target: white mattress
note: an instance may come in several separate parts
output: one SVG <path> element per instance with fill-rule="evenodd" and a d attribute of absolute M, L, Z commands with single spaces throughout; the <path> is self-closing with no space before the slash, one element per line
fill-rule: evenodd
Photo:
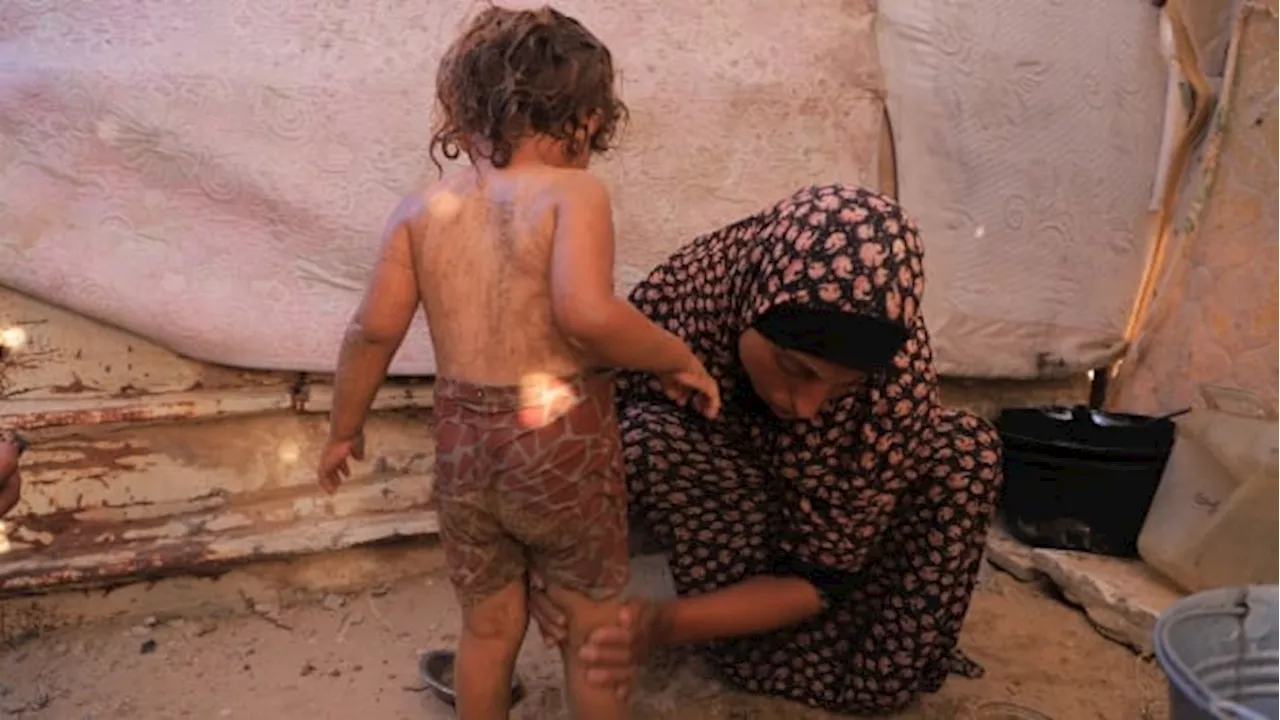
<path fill-rule="evenodd" d="M 437 0 L 230 0 L 5 0 L 0 5 L 0 284 L 133 331 L 193 358 L 246 368 L 331 371 L 340 334 L 370 265 L 383 220 L 401 195 L 435 172 L 427 157 L 435 63 L 471 4 Z M 871 5 L 841 0 L 807 0 L 802 13 L 784 3 L 563 0 L 556 6 L 579 17 L 613 47 L 634 117 L 622 151 L 600 167 L 615 191 L 622 290 L 684 241 L 812 182 L 868 182 L 878 135 L 877 66 Z M 392 368 L 398 374 L 427 374 L 435 368 L 427 339 L 419 326 Z"/>
<path fill-rule="evenodd" d="M 1142 270 L 1148 241 L 1147 214 L 1160 150 L 1167 72 L 1159 47 L 1159 12 L 1149 2 L 1102 0 L 895 0 L 881 3 L 878 38 L 896 144 L 899 196 L 920 222 L 926 249 L 927 289 L 923 306 L 933 334 L 939 371 L 948 375 L 1023 378 L 1079 372 L 1104 364 L 1122 352 L 1124 326 Z"/>

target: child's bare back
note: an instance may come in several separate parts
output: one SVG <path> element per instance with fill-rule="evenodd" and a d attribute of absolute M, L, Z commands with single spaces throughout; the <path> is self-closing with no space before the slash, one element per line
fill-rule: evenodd
<path fill-rule="evenodd" d="M 465 170 L 428 188 L 422 197 L 416 260 L 420 293 L 432 334 L 439 376 L 484 385 L 517 385 L 543 378 L 571 378 L 589 369 L 591 361 L 563 335 L 553 316 L 551 274 L 557 209 L 579 197 L 574 188 L 594 181 L 585 170 L 538 167 L 488 171 L 483 178 L 475 169 Z"/>

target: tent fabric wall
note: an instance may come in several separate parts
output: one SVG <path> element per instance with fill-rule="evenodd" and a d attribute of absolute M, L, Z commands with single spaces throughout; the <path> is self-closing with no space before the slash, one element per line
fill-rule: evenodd
<path fill-rule="evenodd" d="M 940 373 L 961 376 L 1027 378 L 1070 374 L 1106 364 L 1123 352 L 1125 323 L 1144 264 L 1148 241 L 1148 212 L 1160 150 L 1166 71 L 1159 47 L 1159 10 L 1144 2 L 1025 0 L 897 0 L 880 4 L 878 41 L 896 147 L 899 197 L 921 222 L 929 284 L 923 306 L 933 332 Z"/>
<path fill-rule="evenodd" d="M 402 195 L 436 171 L 427 158 L 435 63 L 475 3 L 393 0 L 362 2 L 248 0 L 214 3 L 191 0 L 7 0 L 0 4 L 0 284 L 134 332 L 194 359 L 247 368 L 325 372 L 332 369 L 337 342 L 369 268 L 384 218 Z M 613 189 L 619 234 L 619 285 L 626 290 L 667 254 L 697 234 L 756 210 L 803 185 L 834 181 L 866 184 L 872 176 L 881 109 L 871 3 L 845 0 L 812 0 L 799 12 L 789 5 L 718 0 L 698 3 L 643 1 L 622 4 L 564 0 L 556 6 L 580 18 L 612 47 L 633 118 L 620 150 L 598 167 Z M 421 325 L 392 367 L 396 374 L 430 374 L 435 366 Z"/>
<path fill-rule="evenodd" d="M 1188 406 L 1203 407 L 1202 385 L 1210 384 L 1245 390 L 1274 410 L 1278 401 L 1278 277 L 1277 156 L 1277 2 L 1249 0 L 1241 3 L 1218 2 L 1224 22 L 1208 14 L 1204 5 L 1192 4 L 1212 27 L 1227 26 L 1231 52 L 1223 41 L 1198 42 L 1202 71 L 1222 89 L 1196 164 L 1183 183 L 1169 241 L 1164 273 L 1159 277 L 1148 316 L 1119 370 L 1111 404 L 1124 411 L 1157 413 Z"/>
<path fill-rule="evenodd" d="M 873 184 L 884 97 L 894 124 L 899 195 L 924 228 L 929 286 L 925 301 L 942 373 L 961 376 L 1024 377 L 1070 374 L 1115 357 L 1145 251 L 1145 222 L 1159 150 L 1165 70 L 1158 51 L 1157 11 L 1145 3 L 899 0 L 876 7 L 871 1 L 813 0 L 799 13 L 787 7 L 727 0 L 679 5 L 652 0 L 624 5 L 570 0 L 558 5 L 583 19 L 613 47 L 634 118 L 619 151 L 598 166 L 614 190 L 620 241 L 618 283 L 623 291 L 679 244 L 805 184 L 834 181 Z M 384 0 L 366 3 L 145 0 L 87 4 L 56 0 L 10 0 L 0 10 L 0 284 L 131 331 L 194 359 L 251 369 L 331 371 L 338 338 L 367 272 L 383 218 L 401 194 L 435 173 L 426 153 L 435 62 L 473 4 Z M 396 374 L 430 374 L 435 365 L 421 323 L 392 368 Z"/>

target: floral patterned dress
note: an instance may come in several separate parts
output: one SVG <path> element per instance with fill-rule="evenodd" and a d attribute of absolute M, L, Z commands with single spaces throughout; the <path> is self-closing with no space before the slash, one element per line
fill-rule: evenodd
<path fill-rule="evenodd" d="M 923 253 L 915 225 L 893 200 L 866 190 L 841 186 L 810 187 L 758 214 L 693 240 L 651 273 L 630 298 L 646 315 L 686 340 L 721 384 L 725 410 L 715 423 L 669 404 L 652 381 L 626 374 L 620 381 L 619 405 L 631 510 L 668 553 L 679 594 L 702 594 L 761 574 L 841 578 L 821 584 L 826 609 L 808 622 L 764 635 L 718 641 L 706 650 L 724 677 L 747 691 L 776 695 L 841 713 L 891 712 L 940 687 L 950 672 L 981 673 L 956 647 L 971 597 L 1001 476 L 1001 447 L 993 428 L 975 415 L 940 407 L 928 335 L 920 310 Z M 752 390 L 736 354 L 738 337 L 772 306 L 790 303 L 879 317 L 906 327 L 910 338 L 887 370 L 874 375 L 862 390 L 827 404 L 812 421 L 783 421 L 773 417 Z"/>

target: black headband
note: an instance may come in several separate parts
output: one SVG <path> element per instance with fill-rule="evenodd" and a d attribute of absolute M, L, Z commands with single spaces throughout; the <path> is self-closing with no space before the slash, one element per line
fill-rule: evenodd
<path fill-rule="evenodd" d="M 833 310 L 786 304 L 773 307 L 757 320 L 754 327 L 773 343 L 787 349 L 808 354 L 849 369 L 870 372 L 882 369 L 890 363 L 909 337 L 908 329 L 880 318 Z"/>

